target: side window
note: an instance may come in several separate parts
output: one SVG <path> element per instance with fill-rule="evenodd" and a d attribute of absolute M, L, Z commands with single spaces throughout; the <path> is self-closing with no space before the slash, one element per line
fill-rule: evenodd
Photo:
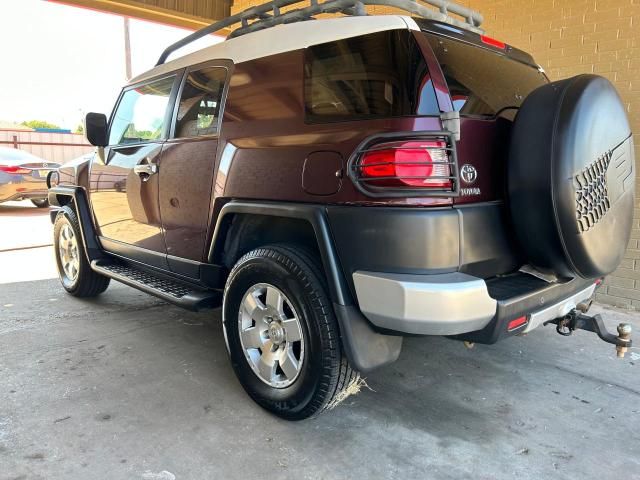
<path fill-rule="evenodd" d="M 128 144 L 156 140 L 162 137 L 170 94 L 176 77 L 172 76 L 127 90 L 122 97 L 112 120 L 109 137 L 109 145 Z"/>
<path fill-rule="evenodd" d="M 221 67 L 208 67 L 199 70 L 193 71 L 188 74 L 183 87 L 177 112 L 175 137 L 180 138 L 217 134 L 223 89 L 228 69 Z"/>
<path fill-rule="evenodd" d="M 305 108 L 308 121 L 350 120 L 375 117 L 391 117 L 421 115 L 440 115 L 432 81 L 421 51 L 412 33 L 402 30 L 375 33 L 312 46 L 305 49 Z"/>

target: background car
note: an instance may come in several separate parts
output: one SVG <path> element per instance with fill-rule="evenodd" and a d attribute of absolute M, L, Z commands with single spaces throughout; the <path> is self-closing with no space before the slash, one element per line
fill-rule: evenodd
<path fill-rule="evenodd" d="M 48 207 L 46 177 L 50 171 L 58 168 L 60 164 L 47 161 L 28 152 L 12 148 L 0 147 L 0 203 L 9 201 L 29 199 L 38 208 Z"/>

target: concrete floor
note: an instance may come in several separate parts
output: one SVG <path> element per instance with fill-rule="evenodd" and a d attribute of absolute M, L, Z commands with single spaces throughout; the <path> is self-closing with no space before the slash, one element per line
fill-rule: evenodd
<path fill-rule="evenodd" d="M 189 313 L 116 283 L 97 300 L 83 301 L 66 296 L 54 277 L 50 247 L 0 253 L 0 479 L 139 479 L 148 480 L 240 478 L 319 479 L 435 478 L 442 479 L 562 478 L 571 479 L 640 479 L 640 349 L 636 348 L 624 360 L 616 359 L 613 347 L 582 331 L 569 338 L 560 337 L 549 327 L 494 345 L 465 350 L 462 344 L 441 338 L 408 338 L 399 362 L 366 376 L 369 388 L 313 421 L 289 423 L 265 413 L 248 398 L 236 380 L 228 362 L 221 333 L 219 312 Z M 610 326 L 629 320 L 640 331 L 639 315 L 600 308 Z M 18 265 L 34 276 L 12 281 Z M 0 205 L 0 232 L 6 232 L 5 212 Z"/>

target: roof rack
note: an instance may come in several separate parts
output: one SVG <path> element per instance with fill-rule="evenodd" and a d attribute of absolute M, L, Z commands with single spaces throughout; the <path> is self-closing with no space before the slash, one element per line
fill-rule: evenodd
<path fill-rule="evenodd" d="M 266 3 L 252 7 L 196 31 L 166 48 L 161 55 L 156 65 L 164 64 L 170 54 L 200 38 L 239 23 L 239 27 L 232 31 L 228 38 L 234 38 L 245 34 L 283 24 L 311 20 L 316 20 L 315 16 L 320 14 L 337 13 L 352 16 L 367 16 L 365 5 L 390 6 L 423 18 L 444 22 L 479 33 L 484 33 L 480 26 L 483 21 L 482 15 L 478 12 L 453 2 L 445 0 L 327 0 L 321 3 L 317 0 L 273 0 Z M 310 5 L 301 8 L 293 9 L 281 13 L 279 9 L 303 2 Z M 425 6 L 425 4 L 437 7 L 438 11 Z M 454 14 L 462 18 L 454 18 L 449 14 Z"/>

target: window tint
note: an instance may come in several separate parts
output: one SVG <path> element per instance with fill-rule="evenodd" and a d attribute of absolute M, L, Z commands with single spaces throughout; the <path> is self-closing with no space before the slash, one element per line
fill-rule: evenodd
<path fill-rule="evenodd" d="M 109 145 L 127 144 L 160 139 L 162 136 L 168 103 L 175 76 L 171 76 L 142 86 L 136 87 L 125 92 L 122 97 L 112 120 L 109 138 Z"/>
<path fill-rule="evenodd" d="M 543 74 L 533 67 L 488 50 L 461 42 L 430 34 L 426 34 L 440 64 L 448 84 L 454 108 L 463 115 L 493 116 L 506 109 L 513 108 L 509 115 L 513 116 L 529 93 L 547 82 Z"/>
<path fill-rule="evenodd" d="M 317 121 L 346 120 L 371 117 L 391 117 L 411 115 L 438 115 L 439 111 L 432 82 L 421 52 L 412 34 L 406 31 L 395 30 L 366 35 L 318 45 L 307 48 L 305 54 L 305 106 L 308 119 Z"/>
<path fill-rule="evenodd" d="M 188 73 L 181 95 L 176 122 L 176 137 L 189 137 L 216 134 L 217 130 L 223 89 L 227 70 L 221 67 L 210 67 Z"/>

